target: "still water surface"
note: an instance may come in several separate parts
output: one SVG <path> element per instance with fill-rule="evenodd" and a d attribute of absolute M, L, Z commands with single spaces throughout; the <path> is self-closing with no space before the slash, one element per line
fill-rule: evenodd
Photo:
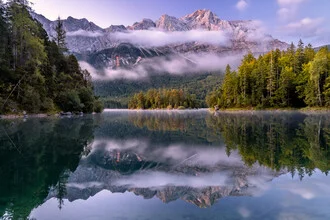
<path fill-rule="evenodd" d="M 283 113 L 269 112 L 236 114 L 230 113 L 211 114 L 207 110 L 185 111 L 135 111 L 111 110 L 101 114 L 70 118 L 36 118 L 0 121 L 0 219 L 36 219 L 40 220 L 65 219 L 226 219 L 330 219 L 330 179 L 327 175 L 330 168 L 330 114 L 306 114 L 290 112 Z"/>

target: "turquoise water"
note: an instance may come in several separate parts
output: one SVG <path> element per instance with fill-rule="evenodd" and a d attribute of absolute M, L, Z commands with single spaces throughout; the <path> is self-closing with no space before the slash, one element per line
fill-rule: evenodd
<path fill-rule="evenodd" d="M 327 175 L 330 167 L 330 119 L 328 114 L 304 114 L 292 112 L 281 113 L 275 112 L 241 113 L 219 113 L 215 115 L 205 110 L 179 111 L 141 111 L 109 110 L 101 114 L 67 118 L 34 118 L 0 121 L 0 215 L 0 219 L 249 219 L 330 219 L 330 179 Z"/>

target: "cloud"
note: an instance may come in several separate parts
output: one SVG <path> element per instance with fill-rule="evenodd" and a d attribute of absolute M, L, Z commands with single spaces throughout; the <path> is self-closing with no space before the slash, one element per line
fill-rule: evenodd
<path fill-rule="evenodd" d="M 277 11 L 277 15 L 282 24 L 277 28 L 277 32 L 281 35 L 286 35 L 289 39 L 294 40 L 290 38 L 296 39 L 303 38 L 308 41 L 314 43 L 318 45 L 322 45 L 322 43 L 328 43 L 330 30 L 324 23 L 324 17 L 312 18 L 308 17 L 300 13 L 300 6 L 304 3 L 309 1 L 307 0 L 276 0 L 279 6 L 279 10 Z"/>
<path fill-rule="evenodd" d="M 323 26 L 324 19 L 322 18 L 316 18 L 312 19 L 312 18 L 307 17 L 298 21 L 292 22 L 288 24 L 282 28 L 282 31 L 284 31 L 289 35 L 294 36 L 305 37 L 307 38 L 319 36 L 321 34 L 325 31 L 322 26 Z"/>
<path fill-rule="evenodd" d="M 215 45 L 229 45 L 229 36 L 227 31 L 213 31 L 197 30 L 183 31 L 167 32 L 159 30 L 153 29 L 155 30 L 141 30 L 125 32 L 117 32 L 112 35 L 111 36 L 116 40 L 124 42 L 128 42 L 136 45 L 143 46 L 153 46 L 151 47 L 163 46 L 171 44 L 177 44 L 191 42 L 197 42 L 210 44 Z"/>
<path fill-rule="evenodd" d="M 274 39 L 269 35 L 264 34 L 268 32 L 268 31 L 266 27 L 262 21 L 258 20 L 254 20 L 252 21 L 248 21 L 250 22 L 244 24 L 246 30 L 243 34 L 243 36 L 245 36 L 247 41 L 251 41 L 258 42 L 260 47 L 261 48 L 267 46 L 267 44 L 268 42 Z M 264 50 L 267 51 L 269 50 Z"/>
<path fill-rule="evenodd" d="M 330 194 L 330 190 L 328 186 L 329 186 L 330 182 L 329 178 L 323 174 L 318 170 L 317 169 L 313 176 L 313 178 L 308 177 L 304 178 L 303 183 L 297 178 L 299 177 L 295 177 L 295 179 L 288 182 L 284 182 L 276 183 L 276 187 L 282 190 L 288 191 L 289 192 L 295 195 L 297 195 L 306 200 L 310 200 L 316 198 L 328 198 Z"/>
<path fill-rule="evenodd" d="M 140 173 L 131 175 L 118 180 L 113 183 L 114 185 L 123 186 L 127 186 L 133 188 L 156 188 L 168 186 L 180 186 L 197 188 L 201 188 L 213 186 L 227 186 L 226 182 L 228 178 L 228 174 L 225 172 L 219 173 L 215 173 L 206 174 L 198 176 L 193 176 L 182 174 L 181 175 L 169 173 L 161 172 L 149 172 L 147 173 Z"/>
<path fill-rule="evenodd" d="M 251 215 L 250 209 L 249 211 L 246 207 L 241 207 L 239 208 L 238 209 L 238 213 L 244 218 L 249 218 Z"/>
<path fill-rule="evenodd" d="M 245 0 L 239 0 L 236 5 L 236 7 L 239 11 L 243 11 L 247 8 L 248 4 Z"/>
<path fill-rule="evenodd" d="M 282 8 L 281 8 L 277 11 L 277 15 L 280 19 L 284 21 L 289 20 L 292 15 L 291 10 L 285 7 Z"/>
<path fill-rule="evenodd" d="M 105 154 L 116 150 L 125 151 L 130 151 L 142 157 L 146 158 L 150 161 L 169 164 L 176 166 L 181 165 L 185 163 L 189 163 L 189 165 L 195 165 L 201 167 L 212 167 L 216 165 L 221 164 L 226 166 L 239 167 L 243 167 L 244 164 L 239 155 L 237 151 L 233 151 L 229 158 L 227 155 L 224 146 L 205 147 L 204 145 L 196 146 L 192 148 L 188 145 L 178 143 L 174 143 L 169 145 L 165 145 L 160 147 L 156 147 L 147 140 L 135 139 L 131 139 L 123 141 L 119 140 L 111 139 L 106 140 L 95 140 L 92 146 L 91 155 L 95 152 L 101 151 Z M 131 114 L 135 114 L 132 111 Z"/>
<path fill-rule="evenodd" d="M 77 183 L 71 182 L 66 184 L 66 187 L 70 187 L 79 189 L 81 190 L 89 188 L 102 188 L 104 185 L 104 183 L 100 182 L 91 182 Z"/>
<path fill-rule="evenodd" d="M 80 36 L 87 37 L 100 37 L 104 35 L 104 34 L 100 32 L 84 31 L 86 30 L 79 29 L 79 30 L 71 32 L 67 32 L 66 35 L 70 37 Z"/>
<path fill-rule="evenodd" d="M 220 46 L 230 47 L 233 37 L 242 37 L 247 38 L 254 41 L 263 41 L 268 40 L 265 34 L 265 26 L 261 21 L 257 20 L 250 21 L 244 22 L 244 25 L 240 28 L 233 29 L 229 27 L 222 30 L 213 31 L 203 30 L 177 31 L 169 32 L 156 29 L 148 30 L 141 30 L 125 32 L 117 32 L 109 35 L 111 39 L 120 42 L 131 43 L 138 46 L 147 47 L 160 47 L 169 45 L 174 44 L 179 44 L 195 42 L 211 45 Z"/>
<path fill-rule="evenodd" d="M 277 2 L 280 8 L 279 9 L 277 12 L 277 14 L 278 18 L 282 21 L 290 21 L 295 19 L 299 10 L 299 5 L 307 1 L 308 0 L 277 0 Z"/>
<path fill-rule="evenodd" d="M 91 74 L 93 80 L 114 80 L 121 79 L 138 80 L 145 79 L 152 75 L 163 74 L 181 75 L 189 73 L 189 74 L 211 72 L 224 70 L 227 64 L 229 64 L 234 67 L 240 63 L 243 54 L 234 55 L 222 56 L 216 54 L 206 53 L 202 53 L 200 54 L 189 54 L 187 55 L 179 54 L 166 57 L 159 57 L 149 58 L 142 60 L 139 64 L 134 66 L 130 69 L 116 69 L 106 68 L 102 70 L 98 70 L 86 62 L 79 62 L 82 69 L 88 70 Z"/>
<path fill-rule="evenodd" d="M 297 5 L 302 3 L 306 1 L 307 0 L 277 0 L 278 4 L 281 6 L 288 6 Z"/>

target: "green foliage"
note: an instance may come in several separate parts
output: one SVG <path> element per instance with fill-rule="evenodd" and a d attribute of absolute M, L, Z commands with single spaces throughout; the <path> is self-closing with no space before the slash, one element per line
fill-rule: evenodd
<path fill-rule="evenodd" d="M 94 112 L 99 113 L 101 113 L 103 111 L 104 107 L 103 102 L 101 100 L 97 99 L 94 101 Z"/>
<path fill-rule="evenodd" d="M 184 90 L 172 89 L 160 89 L 158 90 L 154 89 L 150 89 L 145 93 L 141 92 L 137 93 L 129 100 L 128 107 L 131 109 L 162 109 L 166 108 L 170 109 L 175 108 L 176 110 L 180 106 L 184 108 L 197 108 L 199 107 L 196 99 L 196 95 L 184 93 Z"/>
<path fill-rule="evenodd" d="M 40 110 L 41 105 L 40 96 L 38 92 L 36 91 L 34 87 L 30 86 L 26 86 L 24 89 L 24 93 L 21 102 L 22 100 L 22 105 L 25 106 L 25 110 L 32 113 L 38 113 Z"/>
<path fill-rule="evenodd" d="M 81 103 L 80 98 L 78 92 L 74 90 L 70 90 L 72 91 L 68 91 L 64 92 L 61 94 L 59 99 L 61 104 L 61 109 L 62 109 L 67 112 L 71 111 L 78 112 L 82 111 L 82 108 L 85 106 Z"/>
<path fill-rule="evenodd" d="M 57 27 L 57 42 L 49 40 L 46 32 L 42 27 L 42 25 L 30 16 L 29 2 L 25 0 L 18 1 L 12 0 L 5 5 L 1 4 L 0 11 L 0 105 L 0 113 L 17 113 L 24 110 L 31 113 L 48 112 L 55 110 L 93 112 L 97 106 L 98 111 L 102 111 L 102 105 L 96 101 L 90 79 L 90 74 L 86 71 L 81 69 L 76 58 L 72 55 L 63 55 L 64 50 L 65 34 L 61 21 Z"/>
<path fill-rule="evenodd" d="M 63 26 L 63 22 L 60 17 L 58 17 L 56 26 L 55 26 L 54 30 L 56 34 L 56 37 L 55 35 L 54 39 L 58 47 L 61 52 L 66 52 L 67 50 L 65 39 L 66 37 L 66 31 L 65 31 Z"/>
<path fill-rule="evenodd" d="M 198 74 L 172 75 L 167 74 L 163 75 L 151 75 L 148 80 L 140 80 L 136 81 L 122 80 L 106 81 L 108 82 L 97 81 L 93 82 L 95 90 L 95 93 L 103 99 L 106 107 L 109 108 L 127 108 L 129 99 L 135 94 L 141 91 L 145 92 L 153 88 L 157 89 L 161 88 L 172 89 L 182 89 L 187 93 L 196 94 L 196 98 L 199 106 L 202 107 L 207 107 L 205 100 L 206 95 L 212 91 L 214 87 L 215 88 L 219 87 L 223 78 L 219 73 L 202 73 Z"/>
<path fill-rule="evenodd" d="M 77 92 L 79 92 L 79 96 L 80 100 L 83 105 L 82 110 L 84 112 L 93 112 L 94 108 L 95 96 L 94 98 L 93 91 L 89 88 L 83 87 Z"/>
<path fill-rule="evenodd" d="M 319 50 L 316 54 L 311 45 L 305 47 L 300 39 L 297 49 L 293 43 L 286 51 L 274 50 L 255 59 L 252 54 L 246 55 L 243 59 L 237 73 L 231 70 L 228 65 L 225 76 L 221 87 L 216 89 L 207 96 L 206 101 L 209 107 L 231 108 L 252 107 L 256 107 L 259 109 L 276 107 L 303 107 L 307 106 L 312 107 L 317 106 L 321 107 L 330 106 L 330 53 L 326 47 Z"/>

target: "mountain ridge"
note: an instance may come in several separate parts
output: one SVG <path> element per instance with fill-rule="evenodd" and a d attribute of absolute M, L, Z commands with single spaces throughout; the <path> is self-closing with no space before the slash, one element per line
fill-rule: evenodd
<path fill-rule="evenodd" d="M 139 73 L 134 72 L 133 75 L 145 75 L 151 73 L 170 73 L 166 70 L 175 71 L 182 69 L 191 73 L 192 67 L 196 62 L 205 63 L 205 55 L 211 55 L 216 59 L 215 63 L 226 57 L 236 57 L 238 61 L 245 54 L 249 52 L 256 54 L 262 54 L 274 49 L 286 49 L 288 44 L 272 37 L 271 35 L 265 34 L 257 21 L 249 20 L 237 20 L 229 21 L 221 19 L 214 13 L 210 10 L 202 9 L 178 18 L 165 14 L 161 15 L 159 19 L 155 21 L 145 18 L 140 21 L 127 26 L 121 25 L 111 25 L 107 28 L 102 28 L 84 18 L 80 19 L 76 19 L 70 16 L 66 19 L 63 19 L 63 26 L 67 33 L 66 43 L 69 52 L 77 56 L 79 61 L 90 64 L 92 68 L 84 66 L 92 75 L 94 79 L 101 75 L 105 76 L 110 74 L 109 71 L 117 70 L 116 74 L 111 73 L 111 76 L 126 77 L 119 70 L 123 69 L 136 70 L 138 69 Z M 54 28 L 58 21 L 51 21 L 41 15 L 32 12 L 32 16 L 41 23 L 48 34 L 51 37 L 56 35 Z M 189 67 L 168 68 L 166 69 L 156 67 L 164 63 L 173 64 L 178 65 L 173 62 L 185 64 Z M 196 67 L 192 72 L 209 72 L 215 69 L 210 69 L 206 70 L 207 64 L 200 70 Z M 217 72 L 225 67 L 218 67 Z M 132 75 L 131 71 L 126 73 Z M 116 77 L 111 77 L 111 79 L 116 79 Z M 233 62 L 228 64 L 235 65 Z M 142 77 L 133 77 L 139 79 Z M 93 75 L 94 71 L 97 75 Z"/>
<path fill-rule="evenodd" d="M 76 19 L 70 16 L 66 19 L 63 19 L 63 25 L 68 34 L 80 37 L 87 37 L 81 33 L 73 33 L 81 30 L 84 31 L 89 32 L 92 37 L 97 38 L 92 33 L 97 33 L 98 38 L 94 39 L 93 48 L 75 46 L 69 42 L 73 40 L 68 38 L 68 46 L 70 51 L 79 53 L 99 51 L 115 45 L 112 34 L 119 32 L 126 32 L 140 30 L 155 30 L 169 32 L 182 31 L 182 32 L 194 30 L 207 31 L 230 31 L 234 40 L 237 41 L 254 41 L 247 39 L 251 33 L 254 34 L 258 29 L 255 21 L 251 20 L 234 20 L 232 21 L 220 19 L 216 14 L 209 10 L 204 9 L 202 10 L 198 10 L 192 13 L 179 18 L 165 14 L 155 21 L 145 18 L 140 21 L 128 26 L 120 25 L 111 25 L 107 28 L 102 28 L 84 18 L 80 19 Z M 42 23 L 49 36 L 54 36 L 54 28 L 57 21 L 52 21 L 39 14 L 32 13 L 33 17 Z M 265 38 L 269 38 L 269 41 L 277 41 L 275 47 L 282 49 L 288 46 L 285 42 L 275 39 L 270 34 L 264 34 Z M 97 45 L 100 40 L 102 45 Z M 251 48 L 246 48 L 247 50 L 251 50 Z"/>

